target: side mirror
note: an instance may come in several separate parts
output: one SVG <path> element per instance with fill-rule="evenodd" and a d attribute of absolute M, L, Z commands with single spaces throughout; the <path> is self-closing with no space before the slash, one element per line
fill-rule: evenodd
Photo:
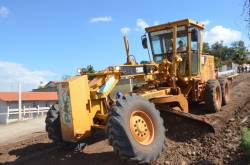
<path fill-rule="evenodd" d="M 147 42 L 147 38 L 146 35 L 142 35 L 144 36 L 141 36 L 141 40 L 143 48 L 146 49 L 148 48 Z"/>
<path fill-rule="evenodd" d="M 191 41 L 196 42 L 198 41 L 198 30 L 196 29 L 192 29 L 191 32 Z"/>

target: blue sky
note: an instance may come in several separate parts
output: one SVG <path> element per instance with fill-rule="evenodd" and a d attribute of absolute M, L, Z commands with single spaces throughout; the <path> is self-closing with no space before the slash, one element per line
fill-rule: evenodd
<path fill-rule="evenodd" d="M 186 18 L 191 18 L 207 24 L 206 35 L 205 39 L 209 42 L 213 42 L 218 38 L 228 44 L 233 40 L 243 39 L 247 42 L 247 28 L 242 15 L 242 11 L 244 0 L 213 0 L 207 1 L 197 0 L 181 1 L 159 0 L 129 0 L 125 1 L 113 0 L 50 0 L 0 0 L 0 43 L 1 47 L 0 52 L 0 90 L 16 90 L 16 81 L 20 81 L 25 84 L 24 89 L 28 90 L 36 86 L 41 81 L 47 81 L 56 79 L 60 79 L 63 75 L 72 75 L 76 73 L 76 69 L 91 64 L 98 70 L 110 65 L 119 64 L 124 63 L 126 59 L 122 36 L 124 32 L 129 37 L 131 53 L 136 56 L 138 61 L 148 58 L 146 51 L 141 48 L 140 36 L 144 33 L 142 29 L 146 26 Z"/>

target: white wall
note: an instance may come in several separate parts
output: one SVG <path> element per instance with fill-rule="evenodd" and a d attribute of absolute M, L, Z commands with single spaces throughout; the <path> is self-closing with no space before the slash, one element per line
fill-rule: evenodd
<path fill-rule="evenodd" d="M 18 101 L 6 102 L 0 101 L 0 123 L 8 123 L 7 116 L 7 107 L 9 106 L 10 109 L 18 109 Z M 41 107 L 49 107 L 57 102 L 58 101 L 22 101 L 22 108 L 37 108 L 38 106 Z M 9 120 L 18 119 L 19 115 L 17 114 L 9 114 Z M 24 118 L 26 117 L 30 117 L 29 115 L 32 117 L 38 116 L 41 113 L 37 114 L 35 112 L 35 114 L 22 114 Z"/>
<path fill-rule="evenodd" d="M 57 102 L 55 101 L 22 101 L 22 108 L 34 108 L 38 106 L 41 107 L 49 107 Z M 18 108 L 18 101 L 14 101 L 16 102 L 9 102 L 8 105 L 10 108 L 10 109 L 14 109 Z"/>
<path fill-rule="evenodd" d="M 7 111 L 7 106 L 6 102 L 2 101 L 0 101 L 0 123 L 7 123 L 7 113 L 6 115 Z"/>

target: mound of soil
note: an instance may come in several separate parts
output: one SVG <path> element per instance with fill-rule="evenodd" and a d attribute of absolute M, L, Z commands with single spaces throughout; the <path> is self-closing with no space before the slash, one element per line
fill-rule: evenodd
<path fill-rule="evenodd" d="M 250 155 L 243 150 L 240 145 L 241 141 L 241 133 L 242 128 L 248 126 L 250 122 L 250 82 L 249 75 L 245 74 L 240 76 L 237 81 L 232 84 L 232 100 L 230 104 L 222 108 L 222 111 L 219 117 L 223 118 L 223 114 L 228 117 L 229 116 L 231 118 L 227 120 L 225 119 L 226 124 L 222 118 L 220 122 L 224 124 L 220 126 L 220 130 L 216 134 L 208 133 L 207 127 L 201 125 L 201 123 L 198 123 L 174 116 L 168 114 L 165 116 L 166 126 L 168 128 L 167 137 L 166 148 L 164 152 L 159 159 L 155 162 L 153 164 L 200 164 L 245 164 L 250 163 Z M 226 114 L 231 113 L 230 115 Z"/>

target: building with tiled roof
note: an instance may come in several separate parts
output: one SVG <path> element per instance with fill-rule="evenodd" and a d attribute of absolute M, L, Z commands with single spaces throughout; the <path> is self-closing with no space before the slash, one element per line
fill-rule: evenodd
<path fill-rule="evenodd" d="M 57 93 L 55 92 L 22 92 L 21 95 L 21 110 L 19 110 L 19 93 L 17 92 L 0 92 L 0 123 L 9 123 L 13 121 L 20 119 L 20 113 L 22 119 L 34 118 L 40 115 L 44 115 L 52 104 L 55 104 L 57 101 Z"/>
<path fill-rule="evenodd" d="M 49 81 L 47 84 L 42 87 L 35 89 L 31 90 L 34 92 L 56 92 L 56 90 L 57 92 L 56 85 L 58 81 Z"/>

